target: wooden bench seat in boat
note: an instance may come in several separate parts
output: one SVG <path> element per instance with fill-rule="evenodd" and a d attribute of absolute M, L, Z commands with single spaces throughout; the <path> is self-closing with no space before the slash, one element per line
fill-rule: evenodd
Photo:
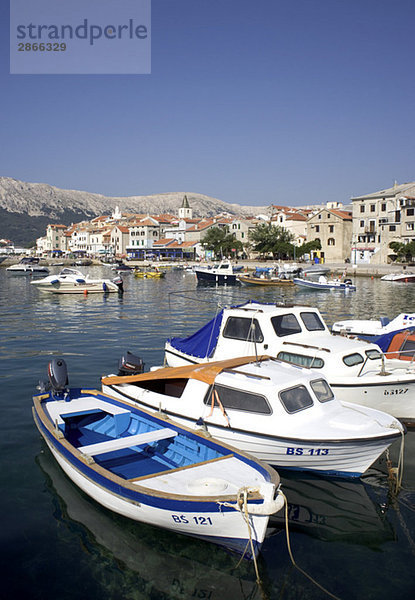
<path fill-rule="evenodd" d="M 146 444 L 164 439 L 175 437 L 178 433 L 173 429 L 163 428 L 139 434 L 123 437 L 88 445 L 82 446 L 77 449 L 83 453 L 92 456 L 135 446 Z"/>

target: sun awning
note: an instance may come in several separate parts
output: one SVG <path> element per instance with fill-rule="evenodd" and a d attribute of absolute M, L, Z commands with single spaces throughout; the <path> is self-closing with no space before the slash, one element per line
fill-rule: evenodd
<path fill-rule="evenodd" d="M 258 362 L 270 359 L 270 356 L 262 356 L 257 358 L 256 356 L 250 356 L 246 357 L 240 357 L 221 361 L 192 365 L 187 365 L 179 367 L 168 367 L 145 373 L 136 375 L 118 376 L 108 376 L 101 379 L 102 383 L 106 385 L 113 385 L 125 383 L 136 383 L 142 381 L 169 379 L 195 379 L 209 384 L 213 384 L 217 375 L 226 369 L 230 369 L 251 363 Z"/>

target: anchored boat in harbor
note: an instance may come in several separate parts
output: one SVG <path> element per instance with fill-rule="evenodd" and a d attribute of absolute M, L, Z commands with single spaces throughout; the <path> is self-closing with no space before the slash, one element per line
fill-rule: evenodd
<path fill-rule="evenodd" d="M 331 334 L 318 309 L 308 306 L 249 302 L 220 310 L 212 320 L 188 338 L 173 337 L 165 343 L 165 360 L 167 365 L 174 366 L 224 360 L 232 357 L 267 354 L 290 363 L 310 369 L 326 377 L 338 399 L 346 402 L 350 401 L 389 413 L 407 424 L 415 423 L 415 363 L 386 357 L 376 344 Z"/>

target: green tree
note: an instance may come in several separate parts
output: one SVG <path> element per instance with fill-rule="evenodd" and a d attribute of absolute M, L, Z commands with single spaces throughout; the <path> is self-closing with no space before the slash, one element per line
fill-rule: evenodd
<path fill-rule="evenodd" d="M 280 259 L 292 257 L 294 254 L 294 247 L 293 243 L 295 236 L 286 229 L 278 225 L 264 223 L 256 226 L 249 234 L 249 238 L 253 243 L 253 250 L 263 255 L 272 254 L 273 258 L 277 258 Z"/>
<path fill-rule="evenodd" d="M 241 242 L 237 240 L 233 235 L 229 233 L 229 229 L 226 227 L 217 227 L 217 226 L 209 229 L 201 241 L 201 242 L 205 249 L 213 251 L 216 256 L 233 256 L 244 249 Z"/>
<path fill-rule="evenodd" d="M 321 250 L 321 243 L 319 239 L 317 239 L 304 243 L 300 246 L 296 246 L 296 257 L 300 257 L 305 255 L 303 254 L 309 254 L 313 251 L 317 250 Z"/>
<path fill-rule="evenodd" d="M 394 252 L 398 261 L 407 262 L 412 262 L 413 258 L 415 255 L 415 243 L 414 241 L 406 243 L 398 242 L 394 241 L 390 242 L 389 246 Z"/>

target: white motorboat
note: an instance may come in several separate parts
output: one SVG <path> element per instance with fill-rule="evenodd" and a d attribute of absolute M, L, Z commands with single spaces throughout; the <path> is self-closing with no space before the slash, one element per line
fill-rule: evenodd
<path fill-rule="evenodd" d="M 48 293 L 57 294 L 90 293 L 98 293 L 123 292 L 123 280 L 119 277 L 112 279 L 92 279 L 75 269 L 71 268 L 63 268 L 58 275 L 50 275 L 45 278 L 31 282 L 39 291 Z"/>
<path fill-rule="evenodd" d="M 318 281 L 314 280 L 302 278 L 293 278 L 293 283 L 302 288 L 308 289 L 319 290 L 333 290 L 350 291 L 354 291 L 357 289 L 353 284 L 351 279 L 347 278 L 343 280 L 336 278 L 329 279 L 324 275 L 320 275 Z"/>
<path fill-rule="evenodd" d="M 252 558 L 257 554 L 264 539 L 270 515 L 281 510 L 284 505 L 284 496 L 279 490 L 279 476 L 272 468 L 245 454 L 206 435 L 201 431 L 191 430 L 157 415 L 94 390 L 67 389 L 67 373 L 65 361 L 57 358 L 47 366 L 51 390 L 44 390 L 34 397 L 33 416 L 37 426 L 57 462 L 72 481 L 89 496 L 108 509 L 134 520 L 147 523 L 224 546 L 229 549 Z"/>
<path fill-rule="evenodd" d="M 194 268 L 198 283 L 203 283 L 223 285 L 232 285 L 239 284 L 236 273 L 234 271 L 231 262 L 227 260 L 222 260 L 219 264 L 215 265 L 210 268 L 206 267 L 196 266 Z"/>
<path fill-rule="evenodd" d="M 40 264 L 40 259 L 37 257 L 24 257 L 16 264 L 14 264 L 6 268 L 7 272 L 15 274 L 29 274 L 27 275 L 45 274 L 49 273 L 49 269 L 45 266 Z"/>
<path fill-rule="evenodd" d="M 334 395 L 324 376 L 319 372 L 294 366 L 268 357 L 261 360 L 251 356 L 199 365 L 158 369 L 143 374 L 109 376 L 102 379 L 103 391 L 111 396 L 136 403 L 141 407 L 159 412 L 188 426 L 197 425 L 203 427 L 217 439 L 235 446 L 279 468 L 315 471 L 321 474 L 351 477 L 360 476 L 404 431 L 403 426 L 393 417 L 377 410 L 339 401 Z"/>
<path fill-rule="evenodd" d="M 351 401 L 387 412 L 407 423 L 415 423 L 415 364 L 402 360 L 385 358 L 377 345 L 369 342 L 331 334 L 318 309 L 309 306 L 274 304 L 263 304 L 255 302 L 248 302 L 240 306 L 222 309 L 206 326 L 187 338 L 172 337 L 165 345 L 165 363 L 170 366 L 208 362 L 240 356 L 267 354 L 288 362 L 313 369 L 326 376 L 338 399 L 342 401 Z"/>
<path fill-rule="evenodd" d="M 378 319 L 362 320 L 353 319 L 335 322 L 332 326 L 332 332 L 335 333 L 347 335 L 349 334 L 358 336 L 363 335 L 367 338 L 371 337 L 380 336 L 387 334 L 393 334 L 406 329 L 415 327 L 415 313 L 402 313 L 390 321 L 386 316 Z"/>
<path fill-rule="evenodd" d="M 415 283 L 415 272 L 405 270 L 399 273 L 395 273 L 387 274 L 381 277 L 381 280 L 386 281 L 402 283 Z"/>
<path fill-rule="evenodd" d="M 300 275 L 302 276 L 311 277 L 323 275 L 327 276 L 327 275 L 330 271 L 330 267 L 325 266 L 322 264 L 311 264 L 313 265 L 305 266 L 301 266 L 300 271 Z"/>

